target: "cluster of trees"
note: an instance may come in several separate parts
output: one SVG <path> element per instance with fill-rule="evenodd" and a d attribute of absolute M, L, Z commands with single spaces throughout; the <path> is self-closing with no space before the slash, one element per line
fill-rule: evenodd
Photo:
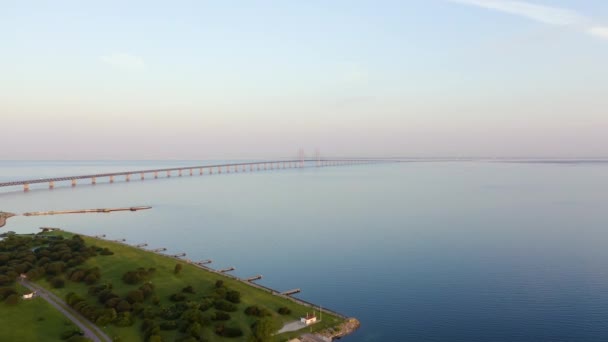
<path fill-rule="evenodd" d="M 139 268 L 125 273 L 122 277 L 124 283 L 135 286 L 125 295 L 119 295 L 115 292 L 111 283 L 103 283 L 100 269 L 80 267 L 87 259 L 97 255 L 109 255 L 113 254 L 109 249 L 92 246 L 86 246 L 83 239 L 77 235 L 71 238 L 55 237 L 51 239 L 47 237 L 10 235 L 0 242 L 0 300 L 17 303 L 21 298 L 14 287 L 14 280 L 23 272 L 31 279 L 46 278 L 54 288 L 64 287 L 67 282 L 80 282 L 89 285 L 86 299 L 71 291 L 66 297 L 66 302 L 83 316 L 101 326 L 112 324 L 119 326 L 130 326 L 141 320 L 141 330 L 147 341 L 161 341 L 161 330 L 174 330 L 180 333 L 179 341 L 203 341 L 203 332 L 205 328 L 219 336 L 237 338 L 245 335 L 242 330 L 231 323 L 232 313 L 240 310 L 241 293 L 226 286 L 220 279 L 209 289 L 202 289 L 205 295 L 201 297 L 193 286 L 189 285 L 168 297 L 173 302 L 164 306 L 156 294 L 153 284 L 149 281 L 156 271 L 154 268 Z M 268 309 L 255 306 L 245 308 L 245 314 L 260 318 L 250 327 L 253 334 L 253 341 L 267 341 L 278 328 L 271 318 L 272 314 Z M 179 274 L 182 270 L 182 264 L 175 264 L 174 273 Z M 279 314 L 289 314 L 290 310 L 285 307 L 278 310 Z"/>
<path fill-rule="evenodd" d="M 67 275 L 70 280 L 74 282 L 84 282 L 88 285 L 94 284 L 100 279 L 101 275 L 100 269 L 97 267 L 89 269 L 82 269 L 78 268 L 68 271 Z"/>
<path fill-rule="evenodd" d="M 4 296 L 0 294 L 0 299 L 17 303 L 19 297 L 14 287 L 14 282 L 20 274 L 25 274 L 30 281 L 45 278 L 56 288 L 62 287 L 66 284 L 63 276 L 67 275 L 69 279 L 76 281 L 83 281 L 89 284 L 95 283 L 99 278 L 100 274 L 98 269 L 84 270 L 74 268 L 104 250 L 94 246 L 87 246 L 82 238 L 76 235 L 68 239 L 58 236 L 50 236 L 38 234 L 26 236 L 11 234 L 0 242 L 0 285 L 7 288 L 0 291 L 9 295 Z"/>
<path fill-rule="evenodd" d="M 277 312 L 281 315 L 287 315 L 291 314 L 291 310 L 288 308 L 286 307 L 282 307 L 277 310 Z"/>
<path fill-rule="evenodd" d="M 143 319 L 141 329 L 147 341 L 155 341 L 160 339 L 160 332 L 164 330 L 175 330 L 185 334 L 179 339 L 184 341 L 188 340 L 197 341 L 202 340 L 202 332 L 205 327 L 210 327 L 217 335 L 225 337 L 238 337 L 243 336 L 244 332 L 230 323 L 231 317 L 230 312 L 238 311 L 238 304 L 240 300 L 240 293 L 226 287 L 222 281 L 218 281 L 212 288 L 209 294 L 199 299 L 194 299 L 191 295 L 197 292 L 192 285 L 188 285 L 179 292 L 172 294 L 169 298 L 174 304 L 154 308 L 146 307 L 140 315 Z"/>
<path fill-rule="evenodd" d="M 272 316 L 271 312 L 265 308 L 261 308 L 256 305 L 255 305 L 247 307 L 244 311 L 246 315 L 260 317 L 265 317 Z"/>
<path fill-rule="evenodd" d="M 127 284 L 137 284 L 148 280 L 155 274 L 156 270 L 155 268 L 150 268 L 146 269 L 141 267 L 136 270 L 127 272 L 122 276 L 122 280 Z"/>

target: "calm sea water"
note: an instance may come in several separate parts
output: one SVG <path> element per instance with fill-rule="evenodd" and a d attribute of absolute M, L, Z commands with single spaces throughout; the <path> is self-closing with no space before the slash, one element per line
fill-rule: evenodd
<path fill-rule="evenodd" d="M 269 171 L 264 173 L 200 176 L 91 185 L 0 194 L 0 210 L 20 213 L 25 211 L 151 205 L 154 209 L 140 212 L 12 218 L 4 229 L 20 232 L 36 231 L 39 226 L 54 226 L 88 234 L 106 234 L 110 238 L 125 238 L 132 243 L 148 242 L 152 247 L 168 247 L 170 252 L 186 252 L 191 259 L 213 259 L 215 267 L 237 266 L 237 276 L 264 275 L 263 284 L 281 290 L 302 288 L 301 297 L 360 319 L 363 327 L 346 341 L 608 341 L 608 163 L 533 164 L 529 163 L 455 162 L 419 162 L 411 163 Z M 197 162 L 4 162 L 0 162 L 0 180 L 192 164 Z"/>

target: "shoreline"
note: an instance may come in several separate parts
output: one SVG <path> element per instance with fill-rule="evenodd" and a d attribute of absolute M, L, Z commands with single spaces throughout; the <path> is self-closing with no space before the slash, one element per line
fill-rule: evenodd
<path fill-rule="evenodd" d="M 0 212 L 0 228 L 5 226 L 7 219 L 11 217 L 16 216 L 15 214 L 6 212 Z"/>
<path fill-rule="evenodd" d="M 100 236 L 94 236 L 63 230 L 55 227 L 56 231 L 82 236 L 94 240 L 98 240 L 112 244 L 117 244 L 133 248 L 141 251 L 155 254 L 173 260 L 177 260 L 193 266 L 201 270 L 238 281 L 241 283 L 293 302 L 297 304 L 315 309 L 342 319 L 342 321 L 339 325 L 321 330 L 311 334 L 305 331 L 305 328 L 301 329 L 301 334 L 297 335 L 299 339 L 306 335 L 314 335 L 318 337 L 328 339 L 332 341 L 345 337 L 355 332 L 361 325 L 359 320 L 353 317 L 348 316 L 301 299 L 282 294 L 281 292 L 263 285 L 226 273 L 220 271 L 192 261 L 189 259 L 163 253 L 159 251 L 155 251 L 128 244 L 119 240 L 110 240 Z"/>

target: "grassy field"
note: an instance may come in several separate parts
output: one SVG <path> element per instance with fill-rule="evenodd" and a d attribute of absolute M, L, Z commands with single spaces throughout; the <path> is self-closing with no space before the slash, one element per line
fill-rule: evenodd
<path fill-rule="evenodd" d="M 155 287 L 155 292 L 161 301 L 160 306 L 168 306 L 174 303 L 168 298 L 173 294 L 179 292 L 186 286 L 191 286 L 196 290 L 195 294 L 188 295 L 189 299 L 194 300 L 200 299 L 211 292 L 217 280 L 223 280 L 226 286 L 241 293 L 241 302 L 238 306 L 238 311 L 229 313 L 232 317 L 228 326 L 239 327 L 246 335 L 237 339 L 222 338 L 214 334 L 210 327 L 205 330 L 205 337 L 209 340 L 215 341 L 230 340 L 246 340 L 251 333 L 251 325 L 258 318 L 245 315 L 243 310 L 250 305 L 256 305 L 267 309 L 273 313 L 273 319 L 284 323 L 296 320 L 311 309 L 222 275 L 206 271 L 184 261 L 167 257 L 122 244 L 87 237 L 83 237 L 88 245 L 94 245 L 108 248 L 115 254 L 108 256 L 99 256 L 89 259 L 82 267 L 99 267 L 101 271 L 101 278 L 100 283 L 112 283 L 114 287 L 114 292 L 121 296 L 126 295 L 129 291 L 137 289 L 140 285 L 127 285 L 121 279 L 124 273 L 140 267 L 156 269 L 155 275 L 150 279 Z M 101 328 L 111 337 L 120 337 L 120 341 L 133 341 L 142 340 L 142 335 L 139 330 L 140 320 L 134 326 L 122 328 L 111 325 Z M 96 300 L 87 294 L 88 287 L 82 283 L 75 283 L 67 281 L 65 288 L 51 290 L 62 298 L 69 292 L 75 292 L 92 303 Z M 344 320 L 328 314 L 323 314 L 323 322 L 313 325 L 313 331 L 338 325 Z M 175 339 L 175 331 L 163 331 L 163 338 L 171 341 Z M 292 314 L 283 316 L 276 313 L 279 307 L 288 307 Z M 298 334 L 291 333 L 276 337 L 279 342 Z M 179 274 L 174 274 L 174 269 L 177 263 L 182 264 L 183 268 Z M 38 282 L 45 287 L 51 289 L 50 285 L 44 281 Z M 55 234 L 62 234 L 69 237 L 70 233 L 62 232 L 56 232 Z M 310 332 L 310 328 L 306 328 L 304 332 Z"/>
<path fill-rule="evenodd" d="M 31 300 L 20 301 L 17 305 L 9 306 L 4 303 L 0 303 L 0 341 L 61 341 L 60 336 L 64 331 L 73 330 L 79 330 L 76 326 L 42 298 L 35 298 Z M 19 293 L 26 293 L 31 292 L 17 283 L 16 287 Z"/>

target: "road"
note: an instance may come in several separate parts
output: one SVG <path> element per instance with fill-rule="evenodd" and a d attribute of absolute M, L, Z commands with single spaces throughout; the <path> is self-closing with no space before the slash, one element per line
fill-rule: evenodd
<path fill-rule="evenodd" d="M 44 299 L 58 310 L 75 324 L 83 331 L 85 336 L 95 342 L 111 342 L 112 340 L 100 329 L 93 323 L 92 323 L 70 307 L 61 299 L 52 293 L 37 285 L 22 279 L 21 284 L 32 291 L 36 291 L 38 296 Z M 83 322 L 87 322 L 89 324 L 84 324 Z"/>

